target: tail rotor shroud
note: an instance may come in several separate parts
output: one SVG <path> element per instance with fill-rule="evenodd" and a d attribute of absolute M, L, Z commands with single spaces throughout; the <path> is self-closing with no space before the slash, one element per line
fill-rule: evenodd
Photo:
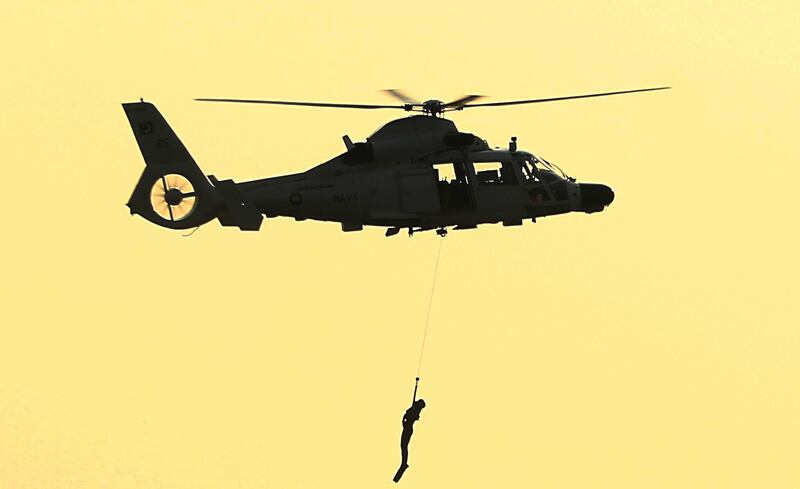
<path fill-rule="evenodd" d="M 188 179 L 182 175 L 178 174 L 168 174 L 160 177 L 154 184 L 151 191 L 150 199 L 153 210 L 162 218 L 172 221 L 179 221 L 188 218 L 195 209 L 197 202 L 196 194 L 193 187 Z"/>

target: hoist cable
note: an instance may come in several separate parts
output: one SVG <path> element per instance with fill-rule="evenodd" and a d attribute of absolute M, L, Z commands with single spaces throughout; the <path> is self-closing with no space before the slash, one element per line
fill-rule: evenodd
<path fill-rule="evenodd" d="M 421 345 L 418 366 L 417 377 L 420 377 L 423 357 L 426 340 L 429 327 L 429 321 L 435 289 L 442 246 L 444 239 L 442 238 L 439 243 L 433 278 L 425 322 L 425 326 Z"/>

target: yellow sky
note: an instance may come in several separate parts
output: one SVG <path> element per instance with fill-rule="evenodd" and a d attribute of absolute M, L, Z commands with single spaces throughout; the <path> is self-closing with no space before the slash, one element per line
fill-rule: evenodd
<path fill-rule="evenodd" d="M 511 135 L 581 180 L 612 185 L 617 199 L 604 214 L 555 216 L 520 228 L 488 227 L 450 235 L 444 242 L 420 391 L 428 403 L 414 434 L 404 487 L 790 488 L 800 486 L 800 355 L 796 197 L 800 56 L 797 2 L 625 2 L 382 3 L 378 2 L 4 2 L 0 88 L 4 217 L 0 325 L 0 488 L 388 488 L 399 460 L 400 419 L 412 389 L 438 240 L 432 235 L 386 239 L 378 228 L 344 235 L 335 224 L 272 219 L 253 235 L 210 223 L 189 239 L 129 216 L 124 205 L 144 165 L 119 103 L 144 98 L 156 103 L 205 172 L 240 180 L 300 171 L 343 151 L 342 134 L 361 141 L 384 122 L 402 114 L 194 103 L 192 97 L 272 98 L 386 103 L 378 89 L 400 87 L 421 98 L 451 98 L 477 92 L 500 100 L 672 85 L 672 91 L 522 107 L 477 109 L 452 115 L 459 127 L 503 147 Z"/>

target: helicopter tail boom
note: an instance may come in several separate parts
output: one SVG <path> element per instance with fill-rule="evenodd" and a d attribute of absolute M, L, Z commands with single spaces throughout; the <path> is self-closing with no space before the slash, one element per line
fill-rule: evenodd
<path fill-rule="evenodd" d="M 157 225 L 172 229 L 189 229 L 219 218 L 221 224 L 236 226 L 244 230 L 258 230 L 262 220 L 261 214 L 241 198 L 232 181 L 219 181 L 212 177 L 209 181 L 157 108 L 151 103 L 141 101 L 122 104 L 145 162 L 145 168 L 127 204 L 132 214 L 137 214 Z"/>

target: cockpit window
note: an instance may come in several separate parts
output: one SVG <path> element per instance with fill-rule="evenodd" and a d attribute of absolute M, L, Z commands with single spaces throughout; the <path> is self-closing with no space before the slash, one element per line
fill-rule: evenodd
<path fill-rule="evenodd" d="M 529 182 L 537 182 L 539 181 L 535 173 L 532 162 L 528 160 L 521 160 L 520 163 L 521 172 L 526 183 Z"/>
<path fill-rule="evenodd" d="M 570 179 L 560 168 L 548 162 L 533 155 L 520 161 L 520 170 L 526 183 L 540 183 L 541 179 L 548 181 L 555 179 Z"/>

